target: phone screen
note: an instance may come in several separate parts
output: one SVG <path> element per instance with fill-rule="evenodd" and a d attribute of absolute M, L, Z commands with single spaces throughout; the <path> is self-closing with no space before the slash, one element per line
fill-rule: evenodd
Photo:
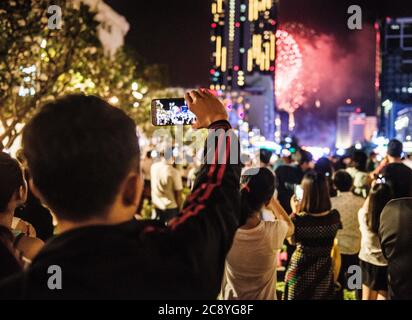
<path fill-rule="evenodd" d="M 303 190 L 301 186 L 299 185 L 295 185 L 295 188 L 294 193 L 297 201 L 302 201 L 303 197 Z"/>
<path fill-rule="evenodd" d="M 192 124 L 196 120 L 196 116 L 190 111 L 184 98 L 174 98 L 172 99 L 156 99 L 152 100 L 151 108 L 152 116 L 152 124 L 156 126 L 188 125 Z"/>

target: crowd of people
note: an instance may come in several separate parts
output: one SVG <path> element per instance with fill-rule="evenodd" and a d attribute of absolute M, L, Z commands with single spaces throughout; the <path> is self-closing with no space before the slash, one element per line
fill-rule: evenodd
<path fill-rule="evenodd" d="M 121 110 L 94 96 L 68 95 L 47 104 L 28 122 L 23 131 L 22 148 L 15 159 L 3 151 L 0 156 L 0 299 L 87 299 L 91 298 L 269 300 L 343 299 L 345 289 L 355 291 L 356 299 L 412 299 L 412 278 L 408 272 L 412 263 L 412 171 L 404 157 L 402 143 L 394 139 L 389 142 L 386 158 L 378 162 L 376 155 L 355 150 L 345 157 L 324 157 L 315 161 L 309 151 L 299 148 L 295 155 L 285 153 L 272 164 L 272 151 L 261 149 L 256 162 L 239 160 L 245 156 L 236 153 L 239 143 L 231 128 L 225 108 L 220 101 L 207 90 L 188 91 L 185 98 L 190 109 L 196 116 L 195 128 L 208 128 L 211 141 L 205 144 L 204 157 L 210 156 L 214 161 L 193 164 L 184 174 L 173 164 L 173 150 L 165 149 L 154 161 L 153 150 L 148 150 L 141 156 L 134 122 Z M 49 266 L 58 266 L 65 280 L 58 290 L 50 289 Z M 141 219 L 142 199 L 149 199 L 153 207 L 153 216 L 149 219 Z M 352 285 L 353 266 L 361 268 L 360 282 L 355 289 Z M 280 250 L 286 255 L 284 276 L 278 275 Z M 278 280 L 285 283 L 282 294 L 276 290 Z M 186 197 L 183 193 L 185 188 L 191 191 Z"/>

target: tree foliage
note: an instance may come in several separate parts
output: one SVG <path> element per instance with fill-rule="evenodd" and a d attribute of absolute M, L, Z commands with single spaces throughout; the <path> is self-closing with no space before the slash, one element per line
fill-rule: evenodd
<path fill-rule="evenodd" d="M 0 141 L 7 147 L 11 146 L 20 132 L 23 125 L 44 102 L 67 93 L 82 92 L 101 96 L 116 106 L 123 108 L 140 124 L 148 123 L 150 117 L 149 106 L 144 97 L 150 89 L 158 87 L 147 75 L 147 69 L 121 47 L 113 56 L 106 54 L 97 36 L 99 22 L 95 20 L 96 14 L 85 4 L 74 5 L 74 2 L 66 0 L 11 0 L 9 1 L 0 1 Z M 48 24 L 50 16 L 46 9 L 53 4 L 62 8 L 62 25 L 60 29 L 51 29 Z M 149 67 L 152 74 L 156 71 L 155 67 Z"/>

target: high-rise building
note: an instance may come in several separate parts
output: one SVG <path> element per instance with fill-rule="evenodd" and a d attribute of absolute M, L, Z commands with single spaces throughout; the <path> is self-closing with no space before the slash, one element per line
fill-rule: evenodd
<path fill-rule="evenodd" d="M 210 73 L 211 81 L 211 89 L 227 92 L 234 92 L 244 98 L 243 102 L 251 108 L 233 105 L 233 110 L 248 110 L 239 112 L 250 125 L 250 127 L 259 129 L 262 135 L 271 140 L 275 139 L 275 111 L 274 78 L 276 51 L 277 0 L 212 0 L 211 9 L 212 13 L 211 30 L 211 40 L 213 51 Z"/>
<path fill-rule="evenodd" d="M 275 64 L 275 54 L 277 7 L 277 0 L 212 0 L 211 11 L 212 11 L 211 34 L 211 39 L 213 51 L 212 58 L 212 67 L 210 71 L 212 89 L 230 90 L 243 88 L 247 85 L 246 76 L 254 72 L 274 76 Z"/>
<path fill-rule="evenodd" d="M 379 119 L 379 133 L 389 138 L 395 137 L 394 123 L 397 111 L 391 109 L 398 104 L 412 104 L 412 17 L 396 18 L 388 18 L 375 23 L 377 48 L 376 59 L 376 75 L 375 84 L 378 109 L 377 111 Z"/>

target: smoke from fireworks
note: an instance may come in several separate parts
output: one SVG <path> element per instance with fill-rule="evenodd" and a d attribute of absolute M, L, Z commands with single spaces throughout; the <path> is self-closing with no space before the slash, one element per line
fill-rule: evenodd
<path fill-rule="evenodd" d="M 373 79 L 374 75 L 374 35 L 372 26 L 365 25 L 363 30 L 345 35 L 345 42 L 331 34 L 319 33 L 298 23 L 286 23 L 281 26 L 277 33 L 277 63 L 275 77 L 275 83 L 276 101 L 278 108 L 297 115 L 295 130 L 298 134 L 307 137 L 319 136 L 312 131 L 305 133 L 309 127 L 308 119 L 304 119 L 310 110 L 316 113 L 315 119 L 317 123 L 321 120 L 329 123 L 327 132 L 332 132 L 335 124 L 336 108 L 341 105 L 349 98 L 356 103 L 364 110 L 373 107 L 366 105 L 374 95 Z M 307 144 L 320 142 L 306 140 L 302 139 Z M 300 108 L 304 108 L 305 112 L 294 113 Z M 364 82 L 368 77 L 371 82 Z M 315 112 L 320 108 L 323 112 Z M 330 135 L 332 140 L 335 135 Z"/>

